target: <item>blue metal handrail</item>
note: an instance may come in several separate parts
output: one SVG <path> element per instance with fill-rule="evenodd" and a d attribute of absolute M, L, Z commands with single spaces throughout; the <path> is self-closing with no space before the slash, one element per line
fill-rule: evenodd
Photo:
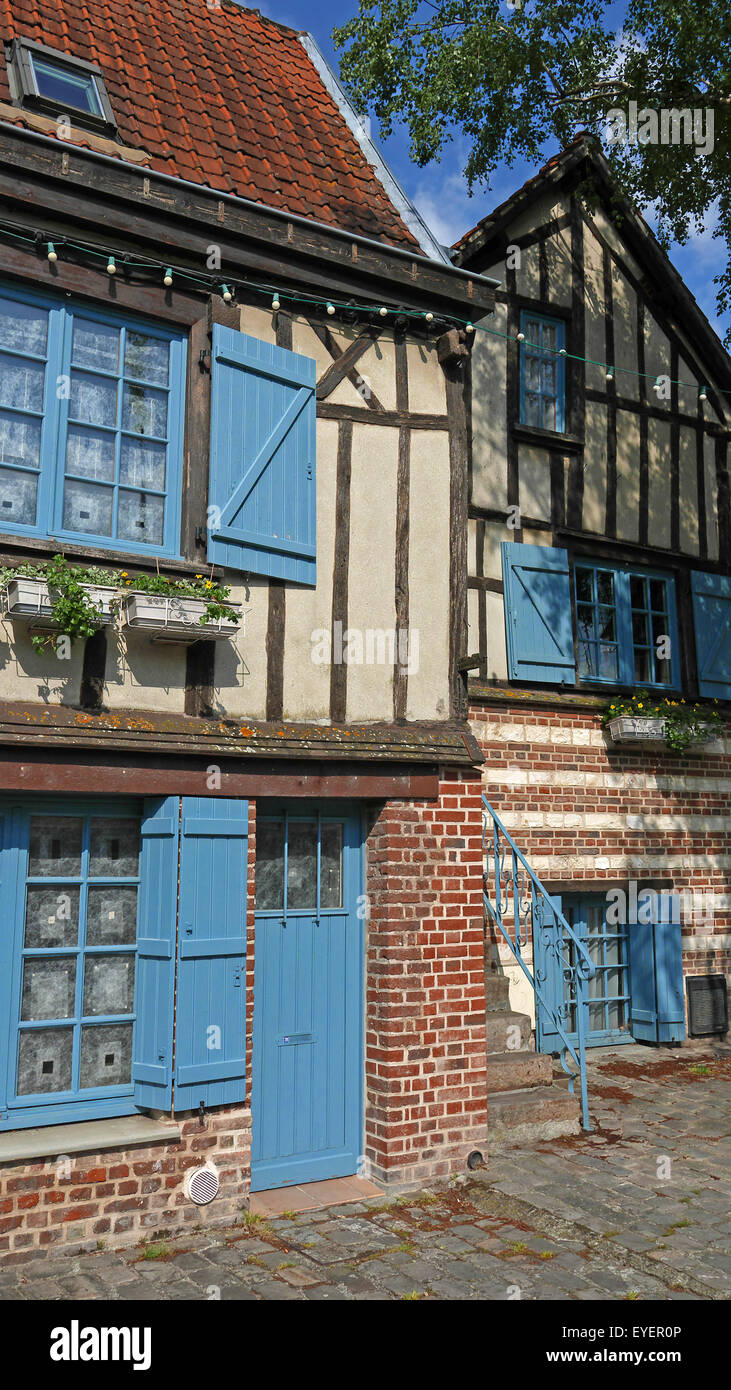
<path fill-rule="evenodd" d="M 575 1082 L 579 1079 L 583 1130 L 591 1131 L 588 1107 L 585 1046 L 587 983 L 595 974 L 595 967 L 584 945 L 560 910 L 551 901 L 549 894 L 520 851 L 494 809 L 483 794 L 484 903 L 486 912 L 498 928 L 533 989 L 536 1000 L 562 1040 L 561 1064 L 569 1079 L 569 1091 L 574 1094 Z M 549 1003 L 541 986 L 549 972 L 536 969 L 534 975 L 522 956 L 531 932 L 534 943 L 537 933 L 541 933 L 546 959 L 557 959 L 561 977 L 565 985 L 563 1002 L 555 1009 Z M 577 1025 L 577 1047 L 570 1041 L 566 1025 L 574 996 Z M 489 890 L 493 886 L 494 902 L 490 901 Z M 506 924 L 512 917 L 512 932 Z"/>

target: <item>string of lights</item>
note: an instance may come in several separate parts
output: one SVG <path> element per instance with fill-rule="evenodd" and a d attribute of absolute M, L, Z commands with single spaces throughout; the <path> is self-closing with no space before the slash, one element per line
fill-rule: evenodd
<path fill-rule="evenodd" d="M 54 243 L 41 231 L 29 232 L 7 224 L 0 224 L 0 234 L 32 246 L 52 264 L 56 264 L 66 251 L 106 261 L 106 271 L 110 278 L 136 270 L 150 272 L 160 277 L 164 286 L 170 290 L 178 281 L 219 293 L 226 303 L 233 303 L 239 286 L 235 282 L 227 283 L 217 274 L 204 275 L 150 259 L 133 259 L 130 255 L 65 238 Z M 539 349 L 539 344 L 529 341 L 523 332 L 508 333 L 449 314 L 410 309 L 395 304 L 357 303 L 314 295 L 303 291 L 282 291 L 276 285 L 256 282 L 246 278 L 239 287 L 271 298 L 271 310 L 276 313 L 286 303 L 291 305 L 306 304 L 323 309 L 329 317 L 376 316 L 382 320 L 413 320 L 429 326 L 442 324 L 463 329 L 469 336 L 480 334 L 518 343 L 521 349 Z M 618 374 L 651 381 L 657 395 L 673 386 L 696 393 L 698 402 L 707 402 L 709 388 L 705 383 L 689 382 L 593 359 L 569 352 L 566 348 L 550 349 L 540 346 L 541 353 L 599 368 L 604 371 L 608 383 L 615 382 Z M 731 392 L 721 389 L 718 394 L 731 398 Z"/>

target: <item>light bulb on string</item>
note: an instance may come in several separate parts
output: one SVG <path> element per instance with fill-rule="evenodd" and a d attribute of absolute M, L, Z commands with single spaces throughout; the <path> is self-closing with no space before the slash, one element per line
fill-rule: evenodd
<path fill-rule="evenodd" d="M 276 312 L 280 309 L 281 305 L 279 297 L 278 292 L 275 291 L 273 296 L 272 301 L 271 307 L 273 312 Z"/>
<path fill-rule="evenodd" d="M 700 403 L 704 403 L 708 400 L 707 392 L 707 388 L 705 384 L 703 384 L 699 393 L 698 399 Z"/>
<path fill-rule="evenodd" d="M 116 273 L 116 266 L 115 257 L 111 254 L 108 259 L 107 267 L 106 268 L 107 272 L 110 276 L 114 276 Z"/>
<path fill-rule="evenodd" d="M 525 341 L 525 334 L 522 332 L 518 332 L 516 335 L 516 341 L 521 343 Z"/>
<path fill-rule="evenodd" d="M 47 258 L 49 262 L 54 263 L 59 259 L 53 242 L 48 242 L 47 247 Z"/>
<path fill-rule="evenodd" d="M 335 306 L 331 303 L 326 304 L 326 311 L 329 316 L 333 316 L 335 313 Z"/>
<path fill-rule="evenodd" d="M 227 303 L 231 303 L 233 299 L 233 295 L 228 285 L 224 283 L 221 287 L 221 293 L 223 300 Z"/>
<path fill-rule="evenodd" d="M 388 309 L 384 306 L 381 306 L 378 311 L 380 317 L 386 317 L 388 313 Z"/>
<path fill-rule="evenodd" d="M 173 283 L 173 274 L 172 269 L 169 267 L 165 269 L 163 282 L 165 286 L 169 288 Z"/>
<path fill-rule="evenodd" d="M 560 348 L 558 352 L 558 355 L 562 357 L 566 357 L 567 355 L 567 350 L 564 348 Z"/>
<path fill-rule="evenodd" d="M 427 323 L 431 323 L 434 319 L 434 315 L 432 311 L 427 311 L 424 316 Z"/>
<path fill-rule="evenodd" d="M 467 334 L 473 334 L 475 331 L 474 325 L 469 321 L 465 326 L 465 330 Z"/>

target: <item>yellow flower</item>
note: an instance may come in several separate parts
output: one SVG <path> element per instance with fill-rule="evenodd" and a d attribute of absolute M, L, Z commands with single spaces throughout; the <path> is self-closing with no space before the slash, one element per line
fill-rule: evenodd
<path fill-rule="evenodd" d="M 643 708 L 643 704 L 640 702 L 637 707 L 638 709 L 642 709 Z"/>
<path fill-rule="evenodd" d="M 127 577 L 128 572 L 124 571 L 122 573 L 121 571 L 122 577 Z"/>
<path fill-rule="evenodd" d="M 199 579 L 203 578 L 202 574 L 196 574 L 194 578 Z"/>
<path fill-rule="evenodd" d="M 205 584 L 206 589 L 211 589 L 213 586 L 212 582 L 208 579 Z"/>

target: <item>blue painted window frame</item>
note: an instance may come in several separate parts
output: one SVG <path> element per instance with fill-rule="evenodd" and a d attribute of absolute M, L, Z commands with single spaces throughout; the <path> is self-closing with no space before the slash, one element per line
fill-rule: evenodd
<path fill-rule="evenodd" d="M 36 523 L 32 525 L 0 521 L 2 533 L 57 539 L 123 554 L 180 559 L 182 481 L 187 345 L 186 335 L 151 321 L 108 310 L 80 300 L 70 302 L 0 283 L 0 297 L 17 303 L 39 307 L 48 312 L 48 337 L 45 355 L 1 347 L 0 353 L 44 364 L 45 375 L 42 413 L 11 406 L 0 406 L 1 412 L 42 421 Z M 117 383 L 117 416 L 115 425 L 106 429 L 81 423 L 89 432 L 105 433 L 114 438 L 115 472 L 113 487 L 113 524 L 116 529 L 118 496 L 122 486 L 119 480 L 122 437 L 166 444 L 166 485 L 164 490 L 128 488 L 164 498 L 164 524 L 162 544 L 140 544 L 124 538 L 63 529 L 63 515 L 66 449 L 70 416 L 69 392 L 58 394 L 56 383 L 71 378 L 73 326 L 76 318 L 121 329 L 119 367 L 115 373 L 100 366 L 74 368 Z M 168 388 L 148 383 L 153 389 L 168 391 L 168 433 L 165 440 L 123 429 L 122 408 L 125 381 L 133 385 L 142 380 L 125 374 L 124 363 L 126 333 L 139 331 L 169 344 Z M 14 471 L 36 473 L 34 469 L 9 464 Z"/>
<path fill-rule="evenodd" d="M 127 798 L 122 802 L 40 798 L 29 798 L 21 803 L 8 800 L 0 803 L 0 814 L 4 819 L 6 833 L 0 847 L 0 913 L 4 922 L 12 926 L 0 935 L 0 1089 L 0 1131 L 137 1114 L 133 1082 L 107 1087 L 88 1087 L 73 1092 L 17 1097 L 16 1087 L 19 1033 L 26 1026 L 20 1021 L 24 958 L 76 957 L 78 963 L 86 955 L 130 954 L 136 958 L 137 946 L 86 946 L 86 896 L 82 886 L 77 946 L 65 948 L 25 948 L 25 896 L 27 884 L 37 880 L 27 877 L 30 819 L 33 814 L 85 818 L 81 874 L 63 880 L 71 886 L 89 884 L 88 855 L 90 821 L 94 816 L 130 819 L 141 825 L 143 813 L 142 804 Z M 82 1012 L 83 968 L 76 971 L 73 1059 L 74 1073 L 78 1075 L 81 1030 L 87 1017 Z M 93 876 L 93 885 L 137 886 L 139 892 L 142 852 L 141 838 L 137 877 Z M 133 1025 L 132 1054 L 134 1058 L 134 1033 L 137 1014 L 133 1008 L 132 1014 L 88 1016 L 87 1022 L 93 1025 L 120 1022 Z M 28 1020 L 27 1028 L 70 1026 L 68 1020 Z M 37 881 L 54 884 L 63 881 L 55 875 Z"/>
<path fill-rule="evenodd" d="M 565 433 L 566 407 L 566 381 L 565 358 L 558 354 L 566 347 L 566 326 L 563 320 L 527 310 L 521 310 L 520 329 L 526 339 L 520 343 L 520 422 L 533 428 L 548 429 L 543 423 L 543 400 L 554 402 L 555 421 L 552 432 Z M 529 360 L 537 360 L 539 377 L 538 389 L 528 389 L 527 372 Z M 527 398 L 529 394 L 538 397 L 540 423 L 536 423 L 528 420 Z M 555 368 L 555 390 L 543 390 L 544 365 L 550 364 Z M 543 343 L 544 327 L 548 327 L 555 331 L 556 350 L 545 349 Z M 535 326 L 538 326 L 538 341 L 536 342 Z"/>
<path fill-rule="evenodd" d="M 670 572 L 640 567 L 617 566 L 607 562 L 597 562 L 576 557 L 574 561 L 574 581 L 573 586 L 576 620 L 577 683 L 646 688 L 652 690 L 677 692 L 681 687 L 680 653 L 675 578 Z M 656 638 L 661 634 L 653 631 L 658 626 L 670 639 L 670 679 L 663 681 L 636 674 L 636 656 L 639 651 L 648 653 L 648 669 L 655 670 L 653 657 Z M 618 668 L 615 674 L 601 675 L 586 670 L 586 646 L 594 646 L 598 657 L 599 645 L 616 650 Z M 646 607 L 633 609 L 631 595 L 631 580 L 643 580 Z M 613 602 L 599 603 L 599 575 L 611 575 Z M 652 604 L 651 581 L 661 581 L 665 587 L 665 603 L 662 611 Z M 579 598 L 579 572 L 591 575 L 592 602 Z M 582 638 L 580 627 L 581 610 L 592 609 L 592 636 Z M 609 614 L 613 615 L 614 639 L 600 638 L 600 621 L 607 621 Z M 645 642 L 636 641 L 635 617 L 645 616 Z"/>
<path fill-rule="evenodd" d="M 631 982 L 627 923 L 610 923 L 606 922 L 607 900 L 605 893 L 560 894 L 561 910 L 594 959 L 598 974 L 589 982 L 586 1022 L 586 1046 L 615 1046 L 619 1044 L 632 1044 L 634 1040 L 631 1031 Z M 552 986 L 559 994 L 563 987 L 563 999 L 557 998 L 555 1004 L 565 1003 L 568 1009 L 567 1028 L 572 1041 L 577 1043 L 576 1020 L 576 998 L 571 986 L 562 980 L 562 971 L 554 968 Z M 610 971 L 622 972 L 622 991 L 615 995 L 610 994 L 606 988 Z M 623 1027 L 612 1028 L 610 1021 L 610 1011 L 613 1006 L 624 1012 Z M 602 919 L 599 932 L 590 932 L 588 928 L 591 911 L 598 911 Z M 602 1007 L 604 1027 L 592 1028 L 592 1008 L 595 1012 Z M 608 946 L 616 942 L 617 962 L 607 960 Z M 573 944 L 568 942 L 568 954 L 573 957 Z M 599 950 L 593 953 L 592 946 L 599 946 Z"/>

